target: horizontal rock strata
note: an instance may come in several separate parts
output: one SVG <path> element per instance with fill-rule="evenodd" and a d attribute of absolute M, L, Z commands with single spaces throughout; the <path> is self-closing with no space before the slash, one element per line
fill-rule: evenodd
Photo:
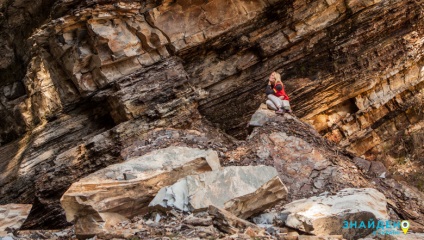
<path fill-rule="evenodd" d="M 33 209 L 24 227 L 37 229 L 42 227 L 57 228 L 68 225 L 58 200 L 72 183 L 100 169 L 144 154 L 154 149 L 176 145 L 221 149 L 221 158 L 234 162 L 275 165 L 283 182 L 288 186 L 291 200 L 330 190 L 336 191 L 344 187 L 370 187 L 367 177 L 373 177 L 377 187 L 393 201 L 391 205 L 399 214 L 422 223 L 423 208 L 420 194 L 414 187 L 422 188 L 423 124 L 423 55 L 424 15 L 421 1 L 342 0 L 268 0 L 154 1 L 68 0 L 52 1 L 42 0 L 37 2 L 6 0 L 0 2 L 0 140 L 0 204 L 17 203 L 33 204 Z M 301 129 L 277 129 L 259 117 L 254 125 L 263 125 L 266 130 L 254 130 L 250 143 L 240 144 L 216 129 L 220 128 L 239 139 L 247 138 L 249 131 L 246 127 L 251 115 L 264 100 L 264 89 L 269 75 L 273 70 L 281 73 L 296 116 L 309 123 L 322 135 L 355 155 L 370 161 L 381 161 L 384 166 L 372 163 L 368 176 L 359 175 L 347 155 L 340 156 L 342 149 L 324 150 L 330 145 L 293 118 L 290 122 Z M 408 180 L 406 184 L 390 179 L 380 180 L 390 175 L 399 180 Z M 401 189 L 399 194 L 392 189 Z M 274 147 L 281 148 L 281 154 Z"/>

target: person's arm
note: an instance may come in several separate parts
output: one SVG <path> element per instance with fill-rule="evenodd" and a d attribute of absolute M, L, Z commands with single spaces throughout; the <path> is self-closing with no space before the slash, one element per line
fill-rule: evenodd
<path fill-rule="evenodd" d="M 275 93 L 273 88 L 274 88 L 275 79 L 274 72 L 272 73 L 271 74 L 268 79 L 268 84 L 266 88 L 266 95 L 274 94 Z"/>
<path fill-rule="evenodd" d="M 280 99 L 290 101 L 289 97 L 283 88 L 282 92 L 282 96 L 280 96 Z"/>
<path fill-rule="evenodd" d="M 273 94 L 274 94 L 274 91 L 271 85 L 269 83 L 266 88 L 266 95 Z"/>

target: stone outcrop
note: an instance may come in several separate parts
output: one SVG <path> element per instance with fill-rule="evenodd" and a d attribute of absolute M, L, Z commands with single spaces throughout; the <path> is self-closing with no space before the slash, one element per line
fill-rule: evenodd
<path fill-rule="evenodd" d="M 155 208 L 156 207 L 167 209 L 175 208 L 181 211 L 189 212 L 206 210 L 211 205 L 221 208 L 225 207 L 236 215 L 246 218 L 255 213 L 275 204 L 285 198 L 288 190 L 276 175 L 278 174 L 275 168 L 267 166 L 245 166 L 243 167 L 231 166 L 216 171 L 208 172 L 197 175 L 192 175 L 181 179 L 171 186 L 162 188 L 148 206 Z M 258 201 L 256 205 L 245 206 L 249 200 L 254 201 Z"/>
<path fill-rule="evenodd" d="M 268 110 L 266 104 L 261 104 L 259 107 L 251 117 L 251 118 L 248 124 L 249 124 L 250 127 L 260 127 L 264 125 L 269 119 L 270 117 L 275 115 L 276 114 L 272 111 Z"/>
<path fill-rule="evenodd" d="M 236 150 L 232 153 L 228 154 L 231 159 L 235 153 L 242 152 L 233 158 L 238 158 L 241 164 L 250 164 L 252 157 L 257 164 L 268 164 L 276 167 L 279 172 L 279 176 L 289 189 L 288 199 L 294 199 L 309 196 L 314 193 L 320 193 L 326 191 L 336 191 L 340 189 L 329 189 L 334 186 L 339 185 L 349 185 L 358 187 L 363 184 L 367 184 L 364 178 L 355 173 L 355 170 L 349 169 L 354 165 L 348 162 L 340 163 L 341 157 L 328 149 L 332 146 L 321 138 L 318 142 L 317 140 L 319 136 L 310 125 L 305 124 L 299 121 L 296 117 L 286 114 L 282 117 L 272 112 L 271 113 L 262 127 L 255 128 L 244 145 L 239 146 L 239 151 Z"/>
<path fill-rule="evenodd" d="M 119 164 L 111 165 L 88 176 L 71 185 L 61 198 L 61 203 L 66 213 L 67 221 L 75 221 L 76 233 L 81 236 L 85 236 L 94 235 L 111 228 L 114 224 L 142 213 L 148 204 L 161 187 L 172 184 L 180 178 L 190 174 L 219 169 L 220 165 L 216 152 L 209 150 L 208 151 L 181 147 L 169 147 L 169 148 L 157 150 L 137 158 L 131 159 Z"/>
<path fill-rule="evenodd" d="M 107 90 L 93 97 L 85 104 L 72 110 L 66 114 L 55 113 L 59 115 L 53 117 L 54 121 L 44 122 L 29 134 L 17 141 L 1 147 L 7 154 L 2 156 L 1 166 L 2 174 L 1 180 L 3 187 L 0 203 L 8 203 L 12 199 L 16 199 L 12 202 L 27 203 L 33 203 L 35 198 L 41 205 L 36 204 L 34 212 L 44 212 L 42 220 L 38 219 L 32 221 L 30 216 L 27 223 L 31 226 L 50 222 L 64 226 L 66 222 L 63 217 L 63 211 L 58 204 L 58 200 L 63 193 L 74 181 L 105 166 L 122 161 L 127 157 L 125 151 L 132 151 L 136 148 L 138 143 L 145 142 L 143 135 L 156 128 L 175 126 L 186 126 L 198 121 L 200 117 L 195 109 L 194 98 L 199 95 L 193 90 L 175 95 L 174 90 L 167 93 L 158 91 L 158 96 L 154 97 L 151 91 L 137 91 L 138 95 L 132 100 L 130 92 L 135 90 L 130 85 L 123 83 L 127 86 L 117 87 L 118 94 L 137 106 L 123 106 L 118 97 L 111 100 L 116 107 L 116 111 L 111 111 L 107 104 Z M 138 73 L 153 82 L 162 79 L 164 88 L 168 85 L 176 87 L 181 79 L 180 84 L 184 84 L 187 76 L 178 73 L 178 68 L 174 68 L 178 62 L 174 59 L 162 64 L 158 72 L 144 75 L 148 72 Z M 147 103 L 149 98 L 158 98 L 163 100 L 173 98 L 177 102 L 171 103 L 167 102 L 162 105 L 151 105 Z M 115 121 L 124 121 L 129 115 L 142 113 L 143 117 L 134 121 L 126 121 L 121 125 L 117 126 Z M 129 83 L 137 77 L 135 75 L 122 81 Z M 159 120 L 161 115 L 166 115 L 166 120 Z M 122 93 L 118 89 L 125 89 L 126 95 Z M 61 215 L 61 219 L 51 219 Z M 52 181 L 56 182 L 56 186 L 52 185 Z M 36 185 L 39 190 L 34 192 Z M 209 141 L 203 141 L 206 146 Z M 183 98 L 186 93 L 188 99 Z M 144 111 L 147 107 L 151 111 Z M 56 214 L 49 214 L 52 210 Z M 34 108 L 38 111 L 43 108 Z M 144 83 L 139 82 L 141 87 Z M 129 109 L 130 113 L 124 110 Z M 200 129 L 205 129 L 204 125 Z"/>
<path fill-rule="evenodd" d="M 254 129 L 249 139 L 244 142 L 238 142 L 235 148 L 231 148 L 229 144 L 222 144 L 225 142 L 208 143 L 209 148 L 220 146 L 217 150 L 223 165 L 255 165 L 260 162 L 272 166 L 290 157 L 299 159 L 299 163 L 305 162 L 305 166 L 309 165 L 308 158 L 301 158 L 301 154 L 305 149 L 311 152 L 318 152 L 331 162 L 330 166 L 336 169 L 334 174 L 328 175 L 326 168 L 318 168 L 309 176 L 304 177 L 293 171 L 287 171 L 283 168 L 276 168 L 280 177 L 291 178 L 297 181 L 303 181 L 310 184 L 315 181 L 312 176 L 321 176 L 326 182 L 323 188 L 312 187 L 308 189 L 290 182 L 289 191 L 286 203 L 300 198 L 314 196 L 326 191 L 335 192 L 346 187 L 359 187 L 363 186 L 381 189 L 387 197 L 390 219 L 397 219 L 401 216 L 409 216 L 410 219 L 414 218 L 419 226 L 421 219 L 420 212 L 422 208 L 422 194 L 412 187 L 408 187 L 390 178 L 367 179 L 351 161 L 351 157 L 321 137 L 308 125 L 289 115 L 282 116 L 271 114 L 267 121 L 262 127 Z M 205 238 L 210 237 L 218 237 L 221 233 L 213 227 L 218 225 L 229 226 L 225 221 L 219 221 L 213 226 L 188 226 L 179 222 L 183 219 L 174 211 L 170 211 L 165 215 L 154 213 L 147 217 L 152 219 L 145 223 L 141 222 L 138 217 L 115 224 L 111 230 L 97 235 L 102 238 L 111 238 L 115 237 L 128 238 L 135 236 L 142 238 L 148 236 L 178 236 L 185 238 L 196 236 Z M 167 129 L 159 129 L 147 134 L 142 134 L 146 142 L 122 146 L 118 149 L 127 149 L 121 152 L 128 160 L 152 151 L 158 147 L 168 144 L 181 144 L 189 140 L 194 144 L 199 144 L 202 148 L 202 142 L 212 139 L 212 135 L 202 135 L 210 138 L 202 137 L 201 133 L 191 130 L 186 131 Z M 295 232 L 288 232 L 280 225 L 258 229 L 254 226 L 248 227 L 241 225 L 232 225 L 231 229 L 238 232 L 237 237 L 244 239 L 249 239 L 256 236 L 260 237 L 264 230 L 273 236 L 269 238 L 295 237 L 299 238 L 302 234 Z M 278 145 L 260 140 L 272 133 L 284 133 L 289 137 L 287 142 L 282 142 Z M 284 143 L 291 144 L 291 151 L 285 151 L 286 155 L 280 155 L 280 149 Z M 211 220 L 202 213 L 194 213 L 204 217 L 204 221 L 196 221 L 202 224 L 209 224 Z M 131 131 L 126 130 L 117 135 L 125 139 L 129 139 L 120 135 L 130 135 Z M 259 157 L 261 151 L 269 152 L 268 156 Z M 166 216 L 171 217 L 166 223 L 162 221 Z M 236 219 L 235 223 L 242 220 L 231 214 Z M 104 140 L 96 142 L 101 145 Z M 281 205 L 274 207 L 280 209 Z M 224 146 L 230 148 L 224 150 Z M 276 221 L 277 225 L 282 221 Z M 97 148 L 98 144 L 92 147 Z"/>
<path fill-rule="evenodd" d="M 367 188 L 369 189 L 346 189 L 339 191 L 335 196 L 320 196 L 307 199 L 298 200 L 285 205 L 282 214 L 285 219 L 285 224 L 290 227 L 316 235 L 334 235 L 341 234 L 348 239 L 354 239 L 367 236 L 374 230 L 367 227 L 359 228 L 359 226 L 350 228 L 343 228 L 344 224 L 343 221 L 348 221 L 350 224 L 354 222 L 358 224 L 362 221 L 368 223 L 372 218 L 376 224 L 380 220 L 388 220 L 389 216 L 386 209 L 387 203 L 385 196 L 376 190 Z"/>
<path fill-rule="evenodd" d="M 10 233 L 20 229 L 20 228 L 26 219 L 29 214 L 32 207 L 32 205 L 28 204 L 10 204 L 6 205 L 0 205 L 0 238 L 4 237 Z"/>
<path fill-rule="evenodd" d="M 288 201 L 310 196 L 326 191 L 336 192 L 344 187 L 375 187 L 385 194 L 395 215 L 424 224 L 422 194 L 413 187 L 423 188 L 423 113 L 422 109 L 424 12 L 421 1 L 341 0 L 257 0 L 163 1 L 59 0 L 55 1 L 1 0 L 0 9 L 0 153 L 0 204 L 17 203 L 34 204 L 24 228 L 63 228 L 68 224 L 58 200 L 72 183 L 100 169 L 170 145 L 209 148 L 219 151 L 221 160 L 229 164 L 265 164 L 275 166 L 281 179 L 289 188 Z M 262 125 L 264 129 L 255 129 L 247 142 L 239 142 L 222 133 L 217 127 L 239 139 L 245 139 L 251 129 L 245 128 L 251 115 L 264 100 L 264 89 L 269 73 L 276 70 L 281 73 L 296 116 L 312 125 L 319 135 L 293 117 L 278 121 L 270 114 L 271 122 L 264 122 L 263 114 L 253 125 Z M 351 161 L 353 155 L 377 163 L 363 176 Z M 320 134 L 338 144 L 342 149 L 321 139 Z M 287 124 L 292 128 L 273 126 L 273 122 Z"/>
<path fill-rule="evenodd" d="M 403 182 L 396 181 L 389 176 L 385 178 L 379 178 L 368 172 L 364 175 L 360 169 L 353 162 L 351 155 L 345 152 L 336 145 L 320 137 L 313 127 L 288 114 L 281 116 L 273 113 L 267 119 L 263 126 L 254 128 L 248 139 L 226 155 L 229 164 L 244 165 L 264 164 L 273 166 L 278 170 L 280 178 L 288 188 L 287 203 L 298 199 L 311 197 L 325 192 L 336 193 L 345 188 L 373 188 L 383 193 L 387 199 L 388 205 L 391 210 L 391 219 L 407 219 L 418 222 L 417 226 L 423 225 L 421 214 L 424 204 L 421 200 L 424 196 L 419 190 Z"/>
<path fill-rule="evenodd" d="M 282 182 L 280 178 L 276 176 L 256 190 L 255 192 L 242 196 L 233 199 L 229 201 L 224 204 L 225 210 L 226 210 L 243 219 L 246 219 L 271 207 L 287 197 L 288 190 Z"/>

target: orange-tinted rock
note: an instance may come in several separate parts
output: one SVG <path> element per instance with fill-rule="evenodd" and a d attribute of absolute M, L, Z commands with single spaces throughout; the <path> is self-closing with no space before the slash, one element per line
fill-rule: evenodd
<path fill-rule="evenodd" d="M 19 1 L 5 0 L 0 3 L 0 117 L 1 164 L 1 187 L 0 202 L 38 203 L 32 214 L 27 223 L 31 227 L 51 223 L 50 227 L 66 224 L 57 200 L 71 183 L 107 165 L 123 161 L 129 155 L 147 151 L 143 144 L 153 142 L 142 138 L 146 132 L 158 127 L 200 130 L 207 124 L 196 121 L 205 118 L 233 136 L 244 140 L 250 131 L 246 127 L 251 115 L 264 100 L 264 88 L 270 72 L 277 71 L 281 73 L 296 116 L 313 125 L 324 135 L 355 155 L 371 160 L 382 161 L 390 171 L 420 187 L 422 164 L 423 113 L 422 108 L 423 86 L 423 14 L 420 1 L 409 1 L 347 0 L 294 1 L 270 0 L 244 1 L 198 0 L 119 2 L 109 0 L 95 1 Z M 285 184 L 299 187 L 301 193 L 324 190 L 333 178 L 354 184 L 359 181 L 351 165 L 339 168 L 338 158 L 324 151 L 311 153 L 298 149 L 286 163 L 273 148 L 288 141 L 310 150 L 316 147 L 301 134 L 294 135 L 278 132 L 263 132 L 257 158 L 249 160 L 272 162 L 292 175 L 283 180 Z M 297 185 L 292 176 L 301 169 L 297 160 L 305 161 L 305 172 Z M 313 169 L 314 163 L 330 161 L 335 165 L 322 164 Z M 314 181 L 305 181 L 305 176 L 311 177 Z M 252 147 L 238 151 L 253 151 Z M 199 145 L 209 147 L 208 141 Z M 394 198 L 398 201 L 416 201 Z M 290 149 L 282 147 L 285 154 Z M 234 159 L 240 163 L 246 159 Z"/>

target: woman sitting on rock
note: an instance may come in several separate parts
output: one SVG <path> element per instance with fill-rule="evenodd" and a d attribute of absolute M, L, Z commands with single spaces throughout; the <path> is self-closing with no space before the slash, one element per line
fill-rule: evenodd
<path fill-rule="evenodd" d="M 276 72 L 272 72 L 269 78 L 268 86 L 267 84 L 266 92 L 268 100 L 266 102 L 268 108 L 276 111 L 277 114 L 284 114 L 286 111 L 290 113 L 292 112 L 289 102 L 289 98 L 287 94 L 284 89 L 284 84 L 282 83 L 280 74 Z"/>

